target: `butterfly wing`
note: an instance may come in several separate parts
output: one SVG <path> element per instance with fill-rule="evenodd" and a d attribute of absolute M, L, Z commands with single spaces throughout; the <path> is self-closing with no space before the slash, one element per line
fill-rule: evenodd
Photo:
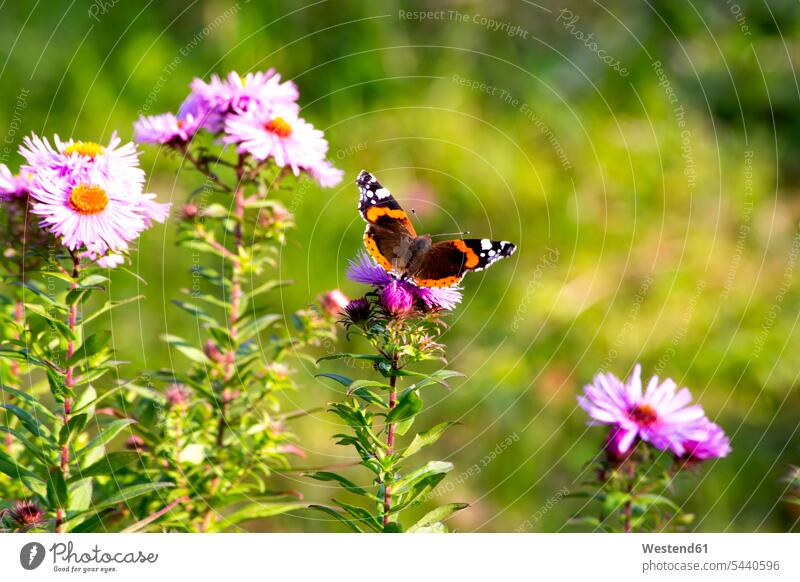
<path fill-rule="evenodd" d="M 420 266 L 414 274 L 412 278 L 415 284 L 426 287 L 448 287 L 459 283 L 467 272 L 483 270 L 499 259 L 510 256 L 516 249 L 515 245 L 507 241 L 495 241 L 488 239 L 456 239 L 436 243 L 428 250 Z"/>
<path fill-rule="evenodd" d="M 359 212 L 368 224 L 364 234 L 364 243 L 371 256 L 387 271 L 398 271 L 410 260 L 410 243 L 417 235 L 409 217 L 387 189 L 382 186 L 372 174 L 362 170 L 356 181 L 360 191 Z"/>

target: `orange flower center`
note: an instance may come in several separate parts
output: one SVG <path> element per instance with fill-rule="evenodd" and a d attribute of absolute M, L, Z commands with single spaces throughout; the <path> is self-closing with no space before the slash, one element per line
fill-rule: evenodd
<path fill-rule="evenodd" d="M 649 426 L 653 424 L 658 420 L 658 416 L 655 410 L 650 405 L 638 405 L 629 411 L 629 417 L 638 424 L 644 426 Z"/>
<path fill-rule="evenodd" d="M 265 125 L 265 129 L 270 132 L 273 133 L 282 138 L 288 137 L 292 132 L 291 126 L 282 118 L 278 116 L 269 121 Z"/>
<path fill-rule="evenodd" d="M 96 185 L 88 184 L 79 184 L 72 189 L 69 200 L 71 208 L 80 214 L 85 215 L 92 215 L 97 214 L 104 210 L 107 205 L 109 200 L 105 190 Z"/>
<path fill-rule="evenodd" d="M 97 143 L 79 141 L 69 145 L 64 149 L 64 153 L 70 155 L 74 153 L 84 156 L 92 158 L 92 159 L 104 152 L 104 147 Z"/>

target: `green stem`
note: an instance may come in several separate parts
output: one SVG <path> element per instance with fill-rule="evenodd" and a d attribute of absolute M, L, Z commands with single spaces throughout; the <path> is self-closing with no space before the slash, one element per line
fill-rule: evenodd
<path fill-rule="evenodd" d="M 69 449 L 68 444 L 64 444 L 61 449 L 60 460 L 60 469 L 65 483 L 68 477 Z M 71 288 L 73 289 L 77 288 L 80 269 L 80 259 L 78 255 L 71 251 L 72 261 L 72 271 L 71 275 L 72 279 Z M 77 303 L 73 303 L 69 308 L 68 323 L 70 331 L 74 334 L 77 328 Z M 65 385 L 68 393 L 71 391 L 75 383 L 75 372 L 73 366 L 67 366 L 65 374 Z M 70 417 L 72 404 L 69 396 L 65 396 L 63 404 L 63 420 L 64 426 L 68 425 Z M 63 533 L 64 529 L 64 509 L 59 507 L 56 514 L 55 529 L 56 533 Z M 71 359 L 74 354 L 75 348 L 75 340 L 69 339 L 67 346 L 67 362 Z"/>
<path fill-rule="evenodd" d="M 389 525 L 392 502 L 392 492 L 390 482 L 393 476 L 389 476 L 389 478 L 385 479 L 384 486 L 383 521 L 384 526 Z M 389 456 L 393 454 L 396 428 L 395 423 L 390 423 L 387 428 L 387 442 L 386 455 Z M 390 411 L 395 408 L 397 401 L 397 392 L 396 385 L 397 377 L 393 374 L 390 379 L 390 385 L 391 387 L 389 399 L 389 407 Z M 394 372 L 397 368 L 398 359 L 396 351 L 392 355 L 392 371 Z"/>

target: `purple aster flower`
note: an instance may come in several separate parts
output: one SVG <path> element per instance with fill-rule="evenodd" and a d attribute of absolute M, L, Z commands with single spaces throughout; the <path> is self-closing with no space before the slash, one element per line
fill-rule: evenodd
<path fill-rule="evenodd" d="M 355 260 L 349 261 L 349 266 L 347 270 L 347 277 L 354 281 L 374 286 L 381 290 L 388 285 L 396 281 L 416 298 L 420 299 L 428 308 L 435 308 L 447 310 L 452 310 L 462 299 L 461 290 L 457 287 L 430 288 L 418 286 L 407 280 L 399 279 L 375 263 L 363 250 L 357 256 Z"/>
<path fill-rule="evenodd" d="M 624 432 L 619 437 L 617 448 L 620 453 L 628 452 L 637 437 L 663 450 L 671 450 L 679 456 L 684 454 L 686 441 L 704 441 L 707 435 L 703 410 L 699 405 L 689 405 L 692 396 L 686 387 L 676 391 L 677 385 L 669 378 L 660 383 L 658 376 L 653 376 L 642 393 L 641 366 L 637 364 L 628 380 L 624 383 L 612 374 L 598 374 L 592 384 L 585 386 L 584 395 L 578 397 L 579 404 L 596 421 L 617 426 Z"/>
<path fill-rule="evenodd" d="M 624 451 L 620 450 L 620 444 L 627 433 L 627 431 L 616 425 L 613 425 L 610 429 L 604 444 L 604 448 L 607 458 L 611 463 L 618 464 L 625 460 L 630 455 L 630 450 Z"/>
<path fill-rule="evenodd" d="M 170 113 L 165 113 L 160 115 L 148 116 L 142 116 L 134 123 L 135 140 L 140 143 L 152 143 L 177 145 L 187 143 L 200 127 L 200 120 L 190 113 L 181 119 Z"/>
<path fill-rule="evenodd" d="M 42 218 L 41 222 L 48 230 L 61 238 L 64 245 L 73 250 L 82 248 L 102 256 L 108 251 L 127 249 L 127 243 L 135 239 L 146 226 L 145 218 L 139 205 L 141 195 L 132 196 L 125 184 L 107 178 L 100 172 L 90 172 L 77 178 L 52 174 L 38 175 L 31 192 L 32 202 L 32 212 Z"/>
<path fill-rule="evenodd" d="M 402 317 L 409 314 L 413 308 L 414 300 L 414 296 L 410 290 L 396 280 L 394 280 L 383 288 L 380 299 L 381 306 L 390 314 L 396 317 Z"/>
<path fill-rule="evenodd" d="M 32 175 L 25 167 L 21 168 L 20 174 L 14 175 L 5 164 L 0 164 L 0 199 L 9 199 L 18 198 L 27 195 L 30 191 Z"/>
<path fill-rule="evenodd" d="M 700 440 L 688 439 L 683 444 L 685 451 L 685 458 L 696 460 L 705 460 L 713 458 L 721 458 L 726 456 L 731 452 L 730 442 L 723 429 L 713 422 L 707 420 L 702 424 L 706 432 L 705 438 Z"/>
<path fill-rule="evenodd" d="M 368 322 L 372 314 L 372 310 L 370 302 L 365 298 L 360 298 L 350 301 L 341 311 L 343 324 L 348 327 L 351 325 L 360 325 Z"/>

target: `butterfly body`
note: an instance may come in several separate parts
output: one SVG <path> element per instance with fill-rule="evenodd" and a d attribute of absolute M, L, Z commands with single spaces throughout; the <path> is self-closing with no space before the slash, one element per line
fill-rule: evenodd
<path fill-rule="evenodd" d="M 483 270 L 497 260 L 512 255 L 516 246 L 507 241 L 496 241 L 488 239 L 457 239 L 433 243 L 431 235 L 418 235 L 408 216 L 389 191 L 380 184 L 375 177 L 363 170 L 356 181 L 360 191 L 359 210 L 367 225 L 364 235 L 364 243 L 369 253 L 385 270 L 402 279 L 408 279 L 418 286 L 429 287 L 448 287 L 458 284 L 467 272 Z"/>

